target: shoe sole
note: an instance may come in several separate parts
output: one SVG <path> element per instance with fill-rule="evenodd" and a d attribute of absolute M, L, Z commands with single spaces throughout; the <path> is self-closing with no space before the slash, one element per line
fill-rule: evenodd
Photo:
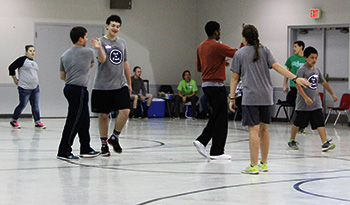
<path fill-rule="evenodd" d="M 67 161 L 75 161 L 79 160 L 79 158 L 77 159 L 71 159 L 63 157 L 57 156 L 56 158 L 60 160 Z"/>
<path fill-rule="evenodd" d="M 107 157 L 111 156 L 110 152 L 108 153 L 101 154 L 102 157 Z"/>
<path fill-rule="evenodd" d="M 202 149 L 198 143 L 194 141 L 193 143 L 195 147 L 199 153 L 200 154 L 206 158 L 208 158 L 208 157 L 207 153 L 202 152 Z"/>
<path fill-rule="evenodd" d="M 291 148 L 287 143 L 287 147 L 291 150 L 299 150 L 298 146 L 297 148 Z"/>
<path fill-rule="evenodd" d="M 249 172 L 243 171 L 240 173 L 244 174 L 248 174 L 255 175 L 259 174 L 259 171 L 253 172 Z"/>
<path fill-rule="evenodd" d="M 217 157 L 210 156 L 210 159 L 213 160 L 231 160 L 231 158 L 215 158 Z"/>
<path fill-rule="evenodd" d="M 336 146 L 337 145 L 333 144 L 329 147 L 327 148 L 322 148 L 322 152 L 326 152 L 330 150 L 333 150 Z"/>
<path fill-rule="evenodd" d="M 46 129 L 46 127 L 34 127 L 37 129 Z"/>
<path fill-rule="evenodd" d="M 82 158 L 94 158 L 100 155 L 100 153 L 92 155 L 90 154 L 83 154 L 78 157 Z"/>

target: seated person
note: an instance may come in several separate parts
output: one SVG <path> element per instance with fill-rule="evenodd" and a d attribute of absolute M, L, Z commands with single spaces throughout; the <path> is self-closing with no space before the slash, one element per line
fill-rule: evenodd
<path fill-rule="evenodd" d="M 189 101 L 191 102 L 192 110 L 192 117 L 195 118 L 197 117 L 196 109 L 196 104 L 198 100 L 197 92 L 198 90 L 196 83 L 192 78 L 191 80 L 191 74 L 189 70 L 185 70 L 182 75 L 183 79 L 179 84 L 177 88 L 178 90 L 178 94 L 175 98 L 175 113 L 174 118 L 179 118 L 180 114 L 179 111 L 180 103 L 184 101 L 184 103 Z"/>
<path fill-rule="evenodd" d="M 131 78 L 132 84 L 132 92 L 131 96 L 130 96 L 133 101 L 133 106 L 131 116 L 133 117 L 137 117 L 136 112 L 138 102 L 139 98 L 142 102 L 143 101 L 147 99 L 147 104 L 142 114 L 143 117 L 147 117 L 147 112 L 152 101 L 154 95 L 147 93 L 145 88 L 144 83 L 140 76 L 141 76 L 142 71 L 140 67 L 139 66 L 135 66 L 133 70 L 134 74 Z M 139 92 L 142 91 L 142 93 Z"/>

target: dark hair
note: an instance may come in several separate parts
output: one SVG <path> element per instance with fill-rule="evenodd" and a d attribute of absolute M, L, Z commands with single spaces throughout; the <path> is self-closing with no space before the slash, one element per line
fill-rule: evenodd
<path fill-rule="evenodd" d="M 253 60 L 253 62 L 256 62 L 259 58 L 259 53 L 258 51 L 260 44 L 259 36 L 258 31 L 253 25 L 245 25 L 242 32 L 242 36 L 245 38 L 249 45 L 251 45 L 255 47 L 255 52 Z"/>
<path fill-rule="evenodd" d="M 304 57 L 308 58 L 311 54 L 317 54 L 318 56 L 318 54 L 317 50 L 313 47 L 307 47 L 304 51 Z"/>
<path fill-rule="evenodd" d="M 182 78 L 184 79 L 185 74 L 188 73 L 189 73 L 190 76 L 191 74 L 189 70 L 185 70 L 182 74 Z"/>
<path fill-rule="evenodd" d="M 205 31 L 208 37 L 211 37 L 214 33 L 216 31 L 220 29 L 220 24 L 215 21 L 210 21 L 206 23 L 205 27 Z"/>
<path fill-rule="evenodd" d="M 299 40 L 300 41 L 295 41 L 293 45 L 296 44 L 300 47 L 301 45 L 303 51 L 305 47 L 305 43 L 304 42 Z"/>
<path fill-rule="evenodd" d="M 138 66 L 136 66 L 133 68 L 133 72 L 135 72 L 137 68 L 141 68 L 140 69 L 142 68 Z"/>
<path fill-rule="evenodd" d="M 78 42 L 80 37 L 83 38 L 84 38 L 87 32 L 86 28 L 79 26 L 75 27 L 73 27 L 70 32 L 70 36 L 71 40 L 73 43 L 74 44 Z"/>
<path fill-rule="evenodd" d="M 112 15 L 108 17 L 106 21 L 106 24 L 109 25 L 111 21 L 117 22 L 120 23 L 121 26 L 122 22 L 121 18 L 117 15 Z"/>
<path fill-rule="evenodd" d="M 26 45 L 25 47 L 25 51 L 28 52 L 29 48 L 34 47 L 33 45 Z"/>

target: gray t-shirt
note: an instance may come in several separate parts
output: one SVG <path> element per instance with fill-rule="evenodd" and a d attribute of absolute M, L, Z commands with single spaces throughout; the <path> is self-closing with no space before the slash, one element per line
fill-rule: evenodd
<path fill-rule="evenodd" d="M 305 65 L 302 65 L 297 72 L 297 77 L 304 78 L 306 78 L 311 84 L 312 85 L 305 88 L 302 87 L 305 93 L 313 102 L 310 106 L 307 105 L 304 99 L 300 94 L 298 91 L 298 93 L 296 101 L 296 110 L 299 111 L 311 111 L 319 109 L 323 108 L 322 107 L 322 103 L 319 95 L 318 88 L 319 83 L 323 83 L 325 80 L 321 72 L 318 68 L 314 67 L 314 69 L 311 69 Z"/>
<path fill-rule="evenodd" d="M 115 90 L 120 89 L 125 86 L 128 86 L 125 75 L 124 70 L 124 62 L 127 61 L 127 49 L 125 40 L 118 37 L 113 41 L 108 39 L 104 37 L 101 37 L 100 40 L 104 51 L 106 55 L 106 61 L 103 63 L 99 63 L 94 80 L 93 89 L 98 90 Z"/>
<path fill-rule="evenodd" d="M 66 72 L 66 78 L 65 80 L 66 84 L 87 87 L 89 82 L 89 74 L 91 63 L 95 62 L 94 61 L 94 54 L 92 49 L 81 46 L 74 46 L 64 52 L 60 59 L 60 71 L 62 71 Z"/>
<path fill-rule="evenodd" d="M 141 94 L 140 93 L 140 91 L 142 91 L 142 95 L 145 96 L 146 96 L 146 90 L 144 84 L 144 82 L 140 77 L 136 79 L 133 75 L 131 78 L 132 84 L 132 94 L 137 95 Z"/>
<path fill-rule="evenodd" d="M 276 61 L 270 50 L 265 46 L 259 46 L 259 52 L 260 58 L 255 62 L 253 62 L 255 51 L 254 46 L 244 46 L 235 53 L 230 70 L 239 74 L 243 83 L 243 92 L 242 105 L 256 106 L 260 106 L 273 105 L 273 90 L 272 81 L 270 75 L 270 70 L 272 66 Z"/>
<path fill-rule="evenodd" d="M 11 76 L 16 75 L 16 74 L 15 70 L 18 69 L 18 86 L 24 89 L 32 90 L 36 88 L 38 88 L 37 87 L 39 83 L 38 72 L 39 68 L 38 65 L 34 59 L 31 59 L 25 56 L 22 56 L 15 60 L 9 67 L 9 72 Z"/>

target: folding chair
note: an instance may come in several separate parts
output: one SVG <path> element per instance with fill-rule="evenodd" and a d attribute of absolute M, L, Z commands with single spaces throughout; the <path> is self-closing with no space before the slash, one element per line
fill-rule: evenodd
<path fill-rule="evenodd" d="M 340 114 L 344 111 L 347 116 L 349 120 L 349 114 L 348 116 L 347 110 L 349 109 L 350 105 L 350 94 L 348 93 L 344 93 L 342 96 L 340 103 L 338 107 L 326 107 L 330 110 L 325 121 L 325 125 L 326 124 L 329 118 L 330 114 L 334 111 L 337 113 L 337 117 L 335 121 L 334 125 L 335 127 L 340 117 Z"/>
<path fill-rule="evenodd" d="M 289 102 L 288 99 L 290 99 L 290 95 L 292 95 L 292 93 L 290 92 L 288 92 L 287 97 L 287 101 L 283 101 L 279 100 L 277 101 L 276 105 L 280 105 L 279 106 L 278 110 L 275 116 L 275 120 L 277 118 L 281 108 L 283 108 L 284 111 L 288 122 L 290 122 L 292 119 L 294 114 L 295 106 L 295 101 L 293 102 Z M 289 116 L 286 108 L 288 108 L 288 107 L 292 108 L 292 113 L 290 119 Z"/>

